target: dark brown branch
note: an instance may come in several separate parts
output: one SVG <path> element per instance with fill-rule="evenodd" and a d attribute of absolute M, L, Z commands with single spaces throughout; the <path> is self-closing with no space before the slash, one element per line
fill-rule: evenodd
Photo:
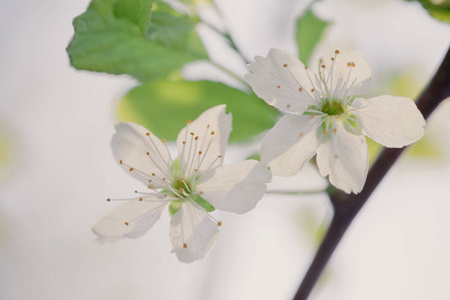
<path fill-rule="evenodd" d="M 372 193 L 377 187 L 384 177 L 400 156 L 405 148 L 384 148 L 377 160 L 369 171 L 364 189 L 358 194 L 346 194 L 341 191 L 333 188 L 330 193 L 330 199 L 334 208 L 334 215 L 328 231 L 317 252 L 294 298 L 296 300 L 303 300 L 307 299 L 331 256 L 348 228 L 357 214 L 367 201 Z M 450 96 L 450 48 L 439 68 L 427 87 L 422 93 L 416 102 L 417 106 L 426 120 L 436 108 L 440 102 Z"/>

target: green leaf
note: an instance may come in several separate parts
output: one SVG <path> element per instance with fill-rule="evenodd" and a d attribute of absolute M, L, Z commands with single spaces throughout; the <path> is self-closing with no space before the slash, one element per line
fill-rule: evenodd
<path fill-rule="evenodd" d="M 304 13 L 297 20 L 297 25 L 296 40 L 298 45 L 299 55 L 300 60 L 307 65 L 312 55 L 314 50 L 318 43 L 321 39 L 325 30 L 330 23 L 322 20 L 316 17 L 309 6 Z"/>
<path fill-rule="evenodd" d="M 448 23 L 450 23 L 450 0 L 407 0 L 405 1 L 412 2 L 420 2 L 424 9 L 426 9 L 431 16 L 438 20 Z"/>
<path fill-rule="evenodd" d="M 74 19 L 75 34 L 67 50 L 73 66 L 78 69 L 115 74 L 129 74 L 142 81 L 150 79 L 163 77 L 187 63 L 209 58 L 195 30 L 195 26 L 199 20 L 180 13 L 170 7 L 167 3 L 150 0 L 93 0 L 85 13 Z"/>
<path fill-rule="evenodd" d="M 119 116 L 122 121 L 131 121 L 141 124 L 157 135 L 168 140 L 174 140 L 185 125 L 187 120 L 192 120 L 196 118 L 204 111 L 216 105 L 226 104 L 228 111 L 232 111 L 233 119 L 233 130 L 231 134 L 231 140 L 238 141 L 243 141 L 273 126 L 277 116 L 277 111 L 253 94 L 247 94 L 221 83 L 208 81 L 200 81 L 192 82 L 181 80 L 173 81 L 159 80 L 144 84 L 133 89 L 123 98 L 119 106 Z"/>
<path fill-rule="evenodd" d="M 122 18 L 127 19 L 139 26 L 141 33 L 145 35 L 149 26 L 151 17 L 151 13 L 152 5 L 154 0 L 141 0 L 139 1 L 116 1 L 113 5 L 113 13 L 116 18 Z"/>
<path fill-rule="evenodd" d="M 147 35 L 150 39 L 172 49 L 178 49 L 180 52 L 187 51 L 200 58 L 208 58 L 207 53 L 202 43 L 195 30 L 195 27 L 199 21 L 199 19 L 192 18 L 185 14 L 180 13 L 171 8 L 169 4 L 162 2 L 157 2 L 155 5 L 155 10 Z"/>

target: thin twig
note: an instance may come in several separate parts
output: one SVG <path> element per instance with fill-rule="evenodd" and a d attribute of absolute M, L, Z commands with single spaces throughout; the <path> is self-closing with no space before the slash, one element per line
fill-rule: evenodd
<path fill-rule="evenodd" d="M 225 25 L 225 32 L 222 32 L 210 24 L 206 23 L 208 25 L 217 32 L 227 39 L 231 48 L 235 50 L 235 51 L 241 58 L 245 63 L 245 64 L 249 64 L 249 60 L 244 56 L 235 43 L 228 28 L 226 24 L 226 21 L 223 14 L 220 10 L 215 2 L 216 1 L 211 1 L 212 5 L 212 7 L 217 14 L 222 20 Z"/>
<path fill-rule="evenodd" d="M 364 189 L 360 194 L 346 194 L 340 190 L 334 189 L 330 194 L 330 199 L 334 208 L 334 215 L 328 231 L 317 252 L 293 300 L 303 300 L 307 299 L 331 256 L 348 228 L 357 214 L 367 201 L 372 193 L 400 156 L 405 148 L 385 148 L 379 156 L 377 160 L 369 171 Z M 439 68 L 427 87 L 420 96 L 416 104 L 426 120 L 440 103 L 445 99 L 450 96 L 450 48 Z"/>
<path fill-rule="evenodd" d="M 240 76 L 231 71 L 224 67 L 219 64 L 212 61 L 208 61 L 209 63 L 218 69 L 227 74 L 238 81 L 245 85 L 246 87 L 250 87 L 248 83 Z"/>
<path fill-rule="evenodd" d="M 317 194 L 326 193 L 327 191 L 323 189 L 318 189 L 320 190 L 313 190 L 295 191 L 276 190 L 269 190 L 265 192 L 268 194 L 274 194 L 293 195 L 308 195 Z"/>

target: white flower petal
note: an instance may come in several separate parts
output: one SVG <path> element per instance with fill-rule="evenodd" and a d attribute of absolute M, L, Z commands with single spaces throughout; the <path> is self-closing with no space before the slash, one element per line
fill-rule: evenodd
<path fill-rule="evenodd" d="M 325 72 L 325 80 L 326 80 L 331 93 L 339 97 L 356 95 L 362 94 L 369 88 L 371 77 L 371 70 L 360 52 L 356 51 L 353 51 L 349 53 L 343 53 L 337 54 L 334 64 L 330 59 L 325 59 L 323 63 L 326 67 L 325 69 L 319 68 Z M 332 67 L 332 73 L 329 77 L 329 72 Z M 354 65 L 348 66 L 348 63 L 354 63 Z M 337 93 L 333 92 L 337 90 Z"/>
<path fill-rule="evenodd" d="M 335 122 L 337 132 L 332 132 L 332 137 L 320 145 L 317 151 L 317 161 L 320 173 L 324 177 L 329 175 L 329 180 L 331 184 L 347 193 L 352 192 L 356 194 L 362 190 L 365 182 L 368 170 L 368 148 L 364 136 L 351 133 L 345 129 L 342 122 L 339 120 Z"/>
<path fill-rule="evenodd" d="M 106 244 L 113 243 L 123 238 L 137 238 L 145 234 L 154 224 L 160 217 L 162 211 L 168 203 L 167 201 L 161 202 L 162 198 L 158 195 L 146 196 L 144 201 L 134 200 L 130 200 L 112 210 L 105 216 L 96 222 L 92 229 L 94 233 L 98 236 L 98 242 Z M 128 225 L 125 224 L 126 221 Z"/>
<path fill-rule="evenodd" d="M 222 164 L 222 158 L 217 158 L 222 155 L 223 157 L 232 127 L 232 118 L 231 113 L 226 115 L 226 105 L 220 105 L 209 109 L 204 112 L 195 120 L 182 129 L 178 136 L 177 141 L 178 148 L 180 155 L 180 163 L 183 170 L 193 172 L 194 169 L 197 169 L 199 173 L 209 168 L 213 168 Z"/>
<path fill-rule="evenodd" d="M 194 261 L 202 259 L 213 245 L 219 236 L 218 224 L 212 221 L 204 209 L 196 206 L 192 202 L 188 201 L 182 204 L 180 210 L 172 217 L 170 225 L 170 237 L 173 248 L 172 252 L 175 253 L 180 261 L 186 263 L 190 263 Z M 183 247 L 185 243 L 186 248 Z"/>
<path fill-rule="evenodd" d="M 116 161 L 122 161 L 121 166 L 130 174 L 147 184 L 151 177 L 155 182 L 157 178 L 167 177 L 170 172 L 169 167 L 171 163 L 170 155 L 166 147 L 162 141 L 143 127 L 134 123 L 120 123 L 116 125 L 117 133 L 113 136 L 111 144 Z M 156 177 L 151 176 L 152 173 L 156 173 Z"/>
<path fill-rule="evenodd" d="M 369 99 L 364 99 L 358 98 L 353 101 L 352 106 L 351 113 L 355 115 L 358 125 L 364 134 L 365 134 L 375 141 L 387 147 L 402 147 L 410 144 L 420 139 L 424 133 L 425 120 L 415 104 L 411 99 L 404 97 L 398 97 L 385 95 Z"/>
<path fill-rule="evenodd" d="M 319 143 L 316 133 L 318 126 L 320 126 L 320 119 L 317 117 L 288 115 L 284 115 L 267 134 L 263 141 L 261 148 L 261 163 L 270 167 L 272 174 L 280 176 L 292 176 L 298 173 L 306 162 L 315 154 Z"/>
<path fill-rule="evenodd" d="M 276 49 L 271 49 L 266 57 L 255 56 L 255 61 L 247 65 L 252 72 L 244 77 L 249 83 L 258 97 L 262 98 L 270 105 L 274 106 L 282 111 L 289 112 L 303 112 L 307 106 L 317 103 L 313 99 L 314 97 L 311 92 L 313 86 L 308 77 L 308 73 L 312 81 L 314 78 L 314 73 L 308 70 L 305 70 L 305 66 L 291 53 L 287 51 Z"/>
<path fill-rule="evenodd" d="M 266 183 L 270 182 L 271 178 L 271 174 L 269 170 L 258 162 L 254 160 L 245 161 L 226 166 L 222 166 L 217 168 L 200 179 L 200 182 L 196 189 L 202 193 L 202 197 L 205 199 L 217 209 L 239 213 L 244 213 L 249 211 L 255 207 L 257 203 L 262 197 L 266 190 Z"/>

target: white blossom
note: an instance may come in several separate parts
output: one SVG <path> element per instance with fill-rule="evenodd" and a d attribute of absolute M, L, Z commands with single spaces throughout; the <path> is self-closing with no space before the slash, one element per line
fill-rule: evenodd
<path fill-rule="evenodd" d="M 124 238 L 137 238 L 145 234 L 159 218 L 163 210 L 168 206 L 172 218 L 170 224 L 170 237 L 174 252 L 180 261 L 189 263 L 204 257 L 218 237 L 218 227 L 223 224 L 208 213 L 216 209 L 238 213 L 244 213 L 254 208 L 265 192 L 267 183 L 271 180 L 271 172 L 255 160 L 248 160 L 230 165 L 222 166 L 223 157 L 232 126 L 232 114 L 226 114 L 225 104 L 208 109 L 193 122 L 187 121 L 187 125 L 179 134 L 177 140 L 179 155 L 178 160 L 173 160 L 165 143 L 145 128 L 134 123 L 121 123 L 116 126 L 117 132 L 111 141 L 114 155 L 124 169 L 147 186 L 149 191 L 143 192 L 136 191 L 137 197 L 129 199 L 108 199 L 108 201 L 123 200 L 127 202 L 114 209 L 93 226 L 93 231 L 98 237 L 99 243 L 112 243 Z"/>
<path fill-rule="evenodd" d="M 402 147 L 420 139 L 424 133 L 425 120 L 413 101 L 407 97 L 382 96 L 366 99 L 358 97 L 368 89 L 371 77 L 371 70 L 360 53 L 355 51 L 342 55 L 337 49 L 334 56 L 319 62 L 318 75 L 311 71 L 291 53 L 276 49 L 271 49 L 266 57 L 255 56 L 255 61 L 248 66 L 252 72 L 245 77 L 257 95 L 271 105 L 276 107 L 285 114 L 267 134 L 261 146 L 261 162 L 269 166 L 274 175 L 291 176 L 299 172 L 305 163 L 316 154 L 319 171 L 322 176 L 329 176 L 329 182 L 347 193 L 359 193 L 364 185 L 368 170 L 368 150 L 364 135 L 387 147 Z"/>

